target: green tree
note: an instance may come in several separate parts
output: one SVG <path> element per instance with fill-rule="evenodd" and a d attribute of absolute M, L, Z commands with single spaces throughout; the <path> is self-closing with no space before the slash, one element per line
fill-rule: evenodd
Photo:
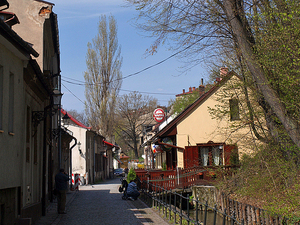
<path fill-rule="evenodd" d="M 199 98 L 199 91 L 195 91 L 192 93 L 186 94 L 178 97 L 174 100 L 176 101 L 169 102 L 170 105 L 172 105 L 172 111 L 177 115 L 181 113 L 182 111 L 196 100 Z"/>
<path fill-rule="evenodd" d="M 113 141 L 113 137 L 115 110 L 117 99 L 122 81 L 121 66 L 122 64 L 121 49 L 118 44 L 117 33 L 117 23 L 113 16 L 109 16 L 107 26 L 107 20 L 105 15 L 102 15 L 98 25 L 98 33 L 91 43 L 88 43 L 88 49 L 86 59 L 87 70 L 84 76 L 86 83 L 85 89 L 86 103 L 86 108 L 85 108 L 89 124 L 98 130 L 102 134 L 106 136 L 109 140 Z"/>
<path fill-rule="evenodd" d="M 256 90 L 257 96 L 257 100 L 264 110 L 269 129 L 276 142 L 283 139 L 278 139 L 279 133 L 286 133 L 286 137 L 288 137 L 296 146 L 300 147 L 300 128 L 298 120 L 293 115 L 294 111 L 284 102 L 276 88 L 276 83 L 272 83 L 264 66 L 257 58 L 257 31 L 260 31 L 261 25 L 274 24 L 281 22 L 284 27 L 285 21 L 278 19 L 277 13 L 283 13 L 292 20 L 291 24 L 295 23 L 298 24 L 297 12 L 294 8 L 297 2 L 293 1 L 271 1 L 263 0 L 259 2 L 255 0 L 200 0 L 182 1 L 178 0 L 160 1 L 143 1 L 127 0 L 128 3 L 135 6 L 140 13 L 139 18 L 143 18 L 138 25 L 142 29 L 151 33 L 157 38 L 150 51 L 152 53 L 156 52 L 160 44 L 165 43 L 175 43 L 172 49 L 182 52 L 182 56 L 187 58 L 190 64 L 198 63 L 203 59 L 200 54 L 205 50 L 205 57 L 212 57 L 216 53 L 215 46 L 220 47 L 222 42 L 227 44 L 227 48 L 235 49 L 237 56 L 237 61 L 241 61 L 246 68 L 250 76 L 248 83 Z M 266 15 L 266 12 L 271 12 L 272 16 L 266 20 L 260 19 Z M 284 85 L 285 90 L 291 88 L 288 83 L 279 83 Z M 267 29 L 263 36 L 266 37 L 270 30 Z M 295 50 L 294 53 L 298 51 L 298 45 L 294 45 Z M 279 12 L 273 13 L 275 9 Z M 171 40 L 174 42 L 167 42 Z"/>

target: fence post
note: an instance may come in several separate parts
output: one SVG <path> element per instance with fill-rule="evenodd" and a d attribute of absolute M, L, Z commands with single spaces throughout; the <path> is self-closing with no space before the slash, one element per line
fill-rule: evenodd
<path fill-rule="evenodd" d="M 167 200 L 167 190 L 166 188 L 165 199 L 164 203 L 165 207 L 165 216 L 167 219 L 167 207 L 168 209 Z"/>
<path fill-rule="evenodd" d="M 182 195 L 180 195 L 180 225 L 182 225 Z"/>
<path fill-rule="evenodd" d="M 217 209 L 217 205 L 215 205 L 214 210 L 214 220 L 213 225 L 216 225 Z"/>
<path fill-rule="evenodd" d="M 158 202 L 159 206 L 159 211 L 160 213 L 161 203 L 161 187 L 159 187 L 159 191 L 160 189 L 158 198 L 159 200 Z"/>
<path fill-rule="evenodd" d="M 231 225 L 234 225 L 235 221 L 235 212 L 233 210 L 231 221 Z"/>
<path fill-rule="evenodd" d="M 223 222 L 222 225 L 225 225 L 227 217 L 226 210 L 226 208 L 224 208 Z"/>
<path fill-rule="evenodd" d="M 196 197 L 196 224 L 198 224 L 198 197 Z"/>
<path fill-rule="evenodd" d="M 208 202 L 206 199 L 205 208 L 204 221 L 204 225 L 206 225 L 207 216 L 207 212 Z"/>
<path fill-rule="evenodd" d="M 169 199 L 170 197 L 169 202 L 169 219 L 171 222 L 171 210 L 172 212 L 171 205 L 172 201 L 171 200 L 172 196 L 172 192 L 170 189 L 170 195 Z"/>
<path fill-rule="evenodd" d="M 176 224 L 176 214 L 177 210 L 176 209 L 177 207 L 176 194 L 177 196 L 176 191 L 174 191 L 174 225 Z"/>
<path fill-rule="evenodd" d="M 189 213 L 189 202 L 190 198 L 189 200 L 189 194 L 187 194 L 187 215 L 188 225 L 189 225 L 190 220 Z"/>

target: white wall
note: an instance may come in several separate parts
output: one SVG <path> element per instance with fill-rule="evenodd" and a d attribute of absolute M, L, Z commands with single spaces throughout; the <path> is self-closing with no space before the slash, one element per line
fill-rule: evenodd
<path fill-rule="evenodd" d="M 79 176 L 84 176 L 86 173 L 86 135 L 87 129 L 78 126 L 72 125 L 70 125 L 66 128 L 73 132 L 73 136 L 77 139 L 77 144 L 72 150 L 72 172 L 73 174 L 77 173 L 81 175 Z M 82 154 L 80 154 L 79 149 L 79 144 L 78 146 L 79 141 L 81 143 L 80 147 Z M 70 144 L 71 147 L 74 143 L 74 141 L 73 140 Z"/>

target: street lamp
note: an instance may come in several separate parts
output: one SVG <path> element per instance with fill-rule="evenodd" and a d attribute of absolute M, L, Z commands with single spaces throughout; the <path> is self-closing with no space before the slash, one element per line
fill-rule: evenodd
<path fill-rule="evenodd" d="M 44 111 L 33 111 L 32 114 L 32 120 L 34 124 L 35 127 L 42 121 L 48 116 L 46 115 L 52 116 L 56 113 L 59 108 L 60 110 L 62 94 L 59 90 L 55 89 L 52 94 L 51 96 L 52 102 L 51 104 L 44 108 Z M 52 110 L 47 110 L 50 108 Z"/>
<path fill-rule="evenodd" d="M 71 119 L 67 113 L 62 117 L 64 118 L 62 118 L 64 126 L 68 126 L 70 123 L 70 119 Z"/>
<path fill-rule="evenodd" d="M 59 109 L 61 105 L 61 99 L 63 94 L 57 89 L 55 89 L 52 94 L 53 108 L 54 109 Z"/>

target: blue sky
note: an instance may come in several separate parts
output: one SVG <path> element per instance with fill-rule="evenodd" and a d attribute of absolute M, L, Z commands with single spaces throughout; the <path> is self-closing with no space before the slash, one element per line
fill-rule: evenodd
<path fill-rule="evenodd" d="M 114 16 L 117 22 L 118 28 L 118 41 L 121 48 L 121 53 L 123 58 L 123 62 L 121 70 L 124 77 L 142 70 L 159 62 L 169 57 L 173 52 L 167 50 L 169 46 L 162 46 L 158 49 L 158 53 L 152 56 L 145 57 L 145 52 L 155 40 L 154 38 L 144 37 L 150 34 L 143 34 L 132 25 L 132 20 L 136 14 L 134 8 L 123 7 L 125 4 L 123 0 L 48 0 L 55 4 L 52 11 L 58 15 L 60 45 L 61 61 L 62 89 L 63 97 L 62 102 L 63 108 L 67 110 L 74 109 L 80 112 L 84 110 L 84 106 L 83 102 L 85 101 L 84 86 L 70 84 L 64 80 L 71 81 L 74 79 L 84 82 L 83 74 L 86 69 L 86 61 L 87 43 L 91 41 L 96 36 L 99 19 L 102 14 Z M 120 94 L 127 94 L 131 91 L 138 91 L 146 95 L 150 95 L 158 99 L 160 105 L 167 106 L 169 100 L 177 94 L 181 93 L 183 89 L 188 90 L 189 87 L 195 87 L 199 86 L 201 78 L 207 79 L 207 72 L 200 66 L 194 67 L 193 69 L 182 74 L 182 64 L 177 58 L 173 58 L 161 64 L 143 72 L 125 79 L 123 81 Z"/>

